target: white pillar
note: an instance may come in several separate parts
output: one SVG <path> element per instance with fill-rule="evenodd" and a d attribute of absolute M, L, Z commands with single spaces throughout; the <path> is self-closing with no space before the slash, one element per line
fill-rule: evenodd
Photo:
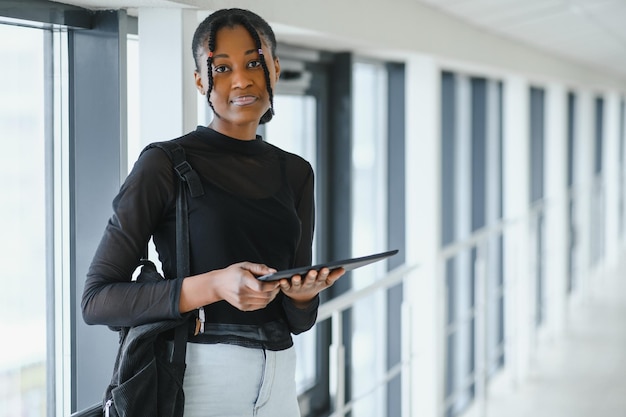
<path fill-rule="evenodd" d="M 534 300 L 530 293 L 530 278 L 529 229 L 528 218 L 530 177 L 529 166 L 529 87 L 526 80 L 518 76 L 512 75 L 504 79 L 504 118 L 503 163 L 504 168 L 503 179 L 503 206 L 505 219 L 514 222 L 507 229 L 504 239 L 504 271 L 506 287 L 505 306 L 505 336 L 508 362 L 507 367 L 511 372 L 515 383 L 521 382 L 527 375 L 530 362 L 531 319 Z"/>
<path fill-rule="evenodd" d="M 434 60 L 427 57 L 415 56 L 408 59 L 406 66 L 407 93 L 406 98 L 407 117 L 406 122 L 406 190 L 407 264 L 419 263 L 420 267 L 408 281 L 405 291 L 411 307 L 413 328 L 411 333 L 414 362 L 411 374 L 411 416 L 440 417 L 443 395 L 443 353 L 445 349 L 443 332 L 444 318 L 443 277 L 438 269 L 437 257 L 440 245 L 441 200 L 440 193 L 440 96 L 441 74 Z"/>
<path fill-rule="evenodd" d="M 195 128 L 197 119 L 197 91 L 195 87 L 193 73 L 195 66 L 191 50 L 191 42 L 194 31 L 198 24 L 197 11 L 189 9 L 169 8 L 138 8 L 138 21 L 140 80 L 140 129 L 142 146 L 155 141 L 173 139 Z"/>
<path fill-rule="evenodd" d="M 568 213 L 567 164 L 568 160 L 567 143 L 567 91 L 563 85 L 554 83 L 547 86 L 546 103 L 546 123 L 545 160 L 546 187 L 545 198 L 547 203 L 546 210 L 546 249 L 545 253 L 546 265 L 545 275 L 547 294 L 547 322 L 551 338 L 561 335 L 564 329 L 566 314 L 567 282 L 568 238 Z"/>

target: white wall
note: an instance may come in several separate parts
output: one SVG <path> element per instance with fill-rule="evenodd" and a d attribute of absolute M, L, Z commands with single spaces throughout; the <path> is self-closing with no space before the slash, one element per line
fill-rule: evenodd
<path fill-rule="evenodd" d="M 196 12 L 192 10 L 151 8 L 141 8 L 138 17 L 139 25 L 138 30 L 139 40 L 140 122 L 141 142 L 142 146 L 155 141 L 175 138 L 195 128 L 197 117 L 197 92 L 195 88 L 193 74 L 195 67 L 191 52 L 191 44 L 193 32 L 198 23 Z"/>

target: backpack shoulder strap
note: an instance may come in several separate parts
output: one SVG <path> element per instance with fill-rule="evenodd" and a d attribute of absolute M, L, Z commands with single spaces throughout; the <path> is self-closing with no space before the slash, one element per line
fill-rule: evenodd
<path fill-rule="evenodd" d="M 144 150 L 156 147 L 164 151 L 168 156 L 172 162 L 172 164 L 181 181 L 183 181 L 188 187 L 191 197 L 195 197 L 202 196 L 204 193 L 200 179 L 196 171 L 194 170 L 186 159 L 185 151 L 182 146 L 175 142 L 171 141 L 150 143 Z"/>

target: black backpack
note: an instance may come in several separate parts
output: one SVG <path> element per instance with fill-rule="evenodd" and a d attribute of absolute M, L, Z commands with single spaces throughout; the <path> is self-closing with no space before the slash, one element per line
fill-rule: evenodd
<path fill-rule="evenodd" d="M 193 322 L 193 313 L 188 313 L 178 320 L 167 320 L 135 326 L 118 328 L 120 339 L 120 343 L 110 383 L 106 389 L 103 402 L 73 414 L 72 417 L 167 417 L 182 417 L 184 405 L 183 381 L 185 370 L 185 361 L 187 337 Z M 151 143 L 142 152 L 155 146 L 167 153 L 179 178 L 176 209 L 176 233 L 177 273 L 178 277 L 189 276 L 189 243 L 187 209 L 187 193 L 193 198 L 204 194 L 199 177 L 187 161 L 182 147 L 173 141 Z M 137 278 L 137 282 L 155 282 L 165 279 L 157 270 L 154 264 L 147 259 L 141 259 L 141 272 Z"/>

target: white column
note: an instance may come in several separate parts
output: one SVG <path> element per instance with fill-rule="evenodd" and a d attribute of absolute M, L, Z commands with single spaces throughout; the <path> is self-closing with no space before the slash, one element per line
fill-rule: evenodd
<path fill-rule="evenodd" d="M 620 109 L 620 98 L 619 94 L 613 92 L 605 95 L 605 115 L 604 122 L 605 130 L 603 156 L 604 175 L 606 188 L 605 197 L 606 208 L 605 213 L 606 217 L 605 224 L 605 246 L 606 266 L 609 268 L 617 264 L 619 253 L 619 145 L 620 123 L 619 115 Z"/>
<path fill-rule="evenodd" d="M 505 306 L 505 336 L 508 362 L 507 369 L 511 371 L 515 383 L 521 382 L 527 375 L 530 362 L 531 322 L 534 300 L 530 293 L 529 225 L 527 215 L 529 204 L 529 87 L 526 80 L 520 77 L 512 75 L 504 79 L 504 123 L 503 158 L 504 174 L 503 182 L 504 218 L 514 223 L 508 227 L 504 239 L 504 271 L 506 287 Z"/>
<path fill-rule="evenodd" d="M 414 361 L 411 374 L 411 416 L 440 417 L 443 394 L 443 353 L 445 349 L 443 333 L 444 311 L 443 277 L 438 269 L 437 258 L 440 242 L 441 201 L 440 192 L 440 92 L 441 78 L 440 71 L 435 61 L 429 57 L 414 56 L 407 60 L 406 73 L 407 86 L 406 101 L 407 116 L 406 120 L 406 190 L 407 264 L 419 263 L 420 267 L 409 280 L 405 289 L 407 298 L 411 306 L 413 328 L 410 335 Z"/>
<path fill-rule="evenodd" d="M 547 87 L 546 102 L 546 127 L 545 156 L 546 214 L 546 249 L 545 253 L 546 265 L 545 275 L 547 294 L 547 322 L 551 337 L 555 337 L 562 334 L 565 326 L 567 287 L 568 233 L 568 214 L 567 161 L 568 157 L 567 146 L 567 91 L 563 85 L 554 83 Z"/>
<path fill-rule="evenodd" d="M 195 128 L 197 119 L 197 92 L 195 88 L 193 73 L 195 66 L 191 50 L 191 42 L 194 31 L 198 24 L 197 11 L 189 9 L 165 8 L 139 8 L 138 13 L 139 56 L 140 76 L 140 129 L 142 146 L 155 141 L 175 138 Z"/>

